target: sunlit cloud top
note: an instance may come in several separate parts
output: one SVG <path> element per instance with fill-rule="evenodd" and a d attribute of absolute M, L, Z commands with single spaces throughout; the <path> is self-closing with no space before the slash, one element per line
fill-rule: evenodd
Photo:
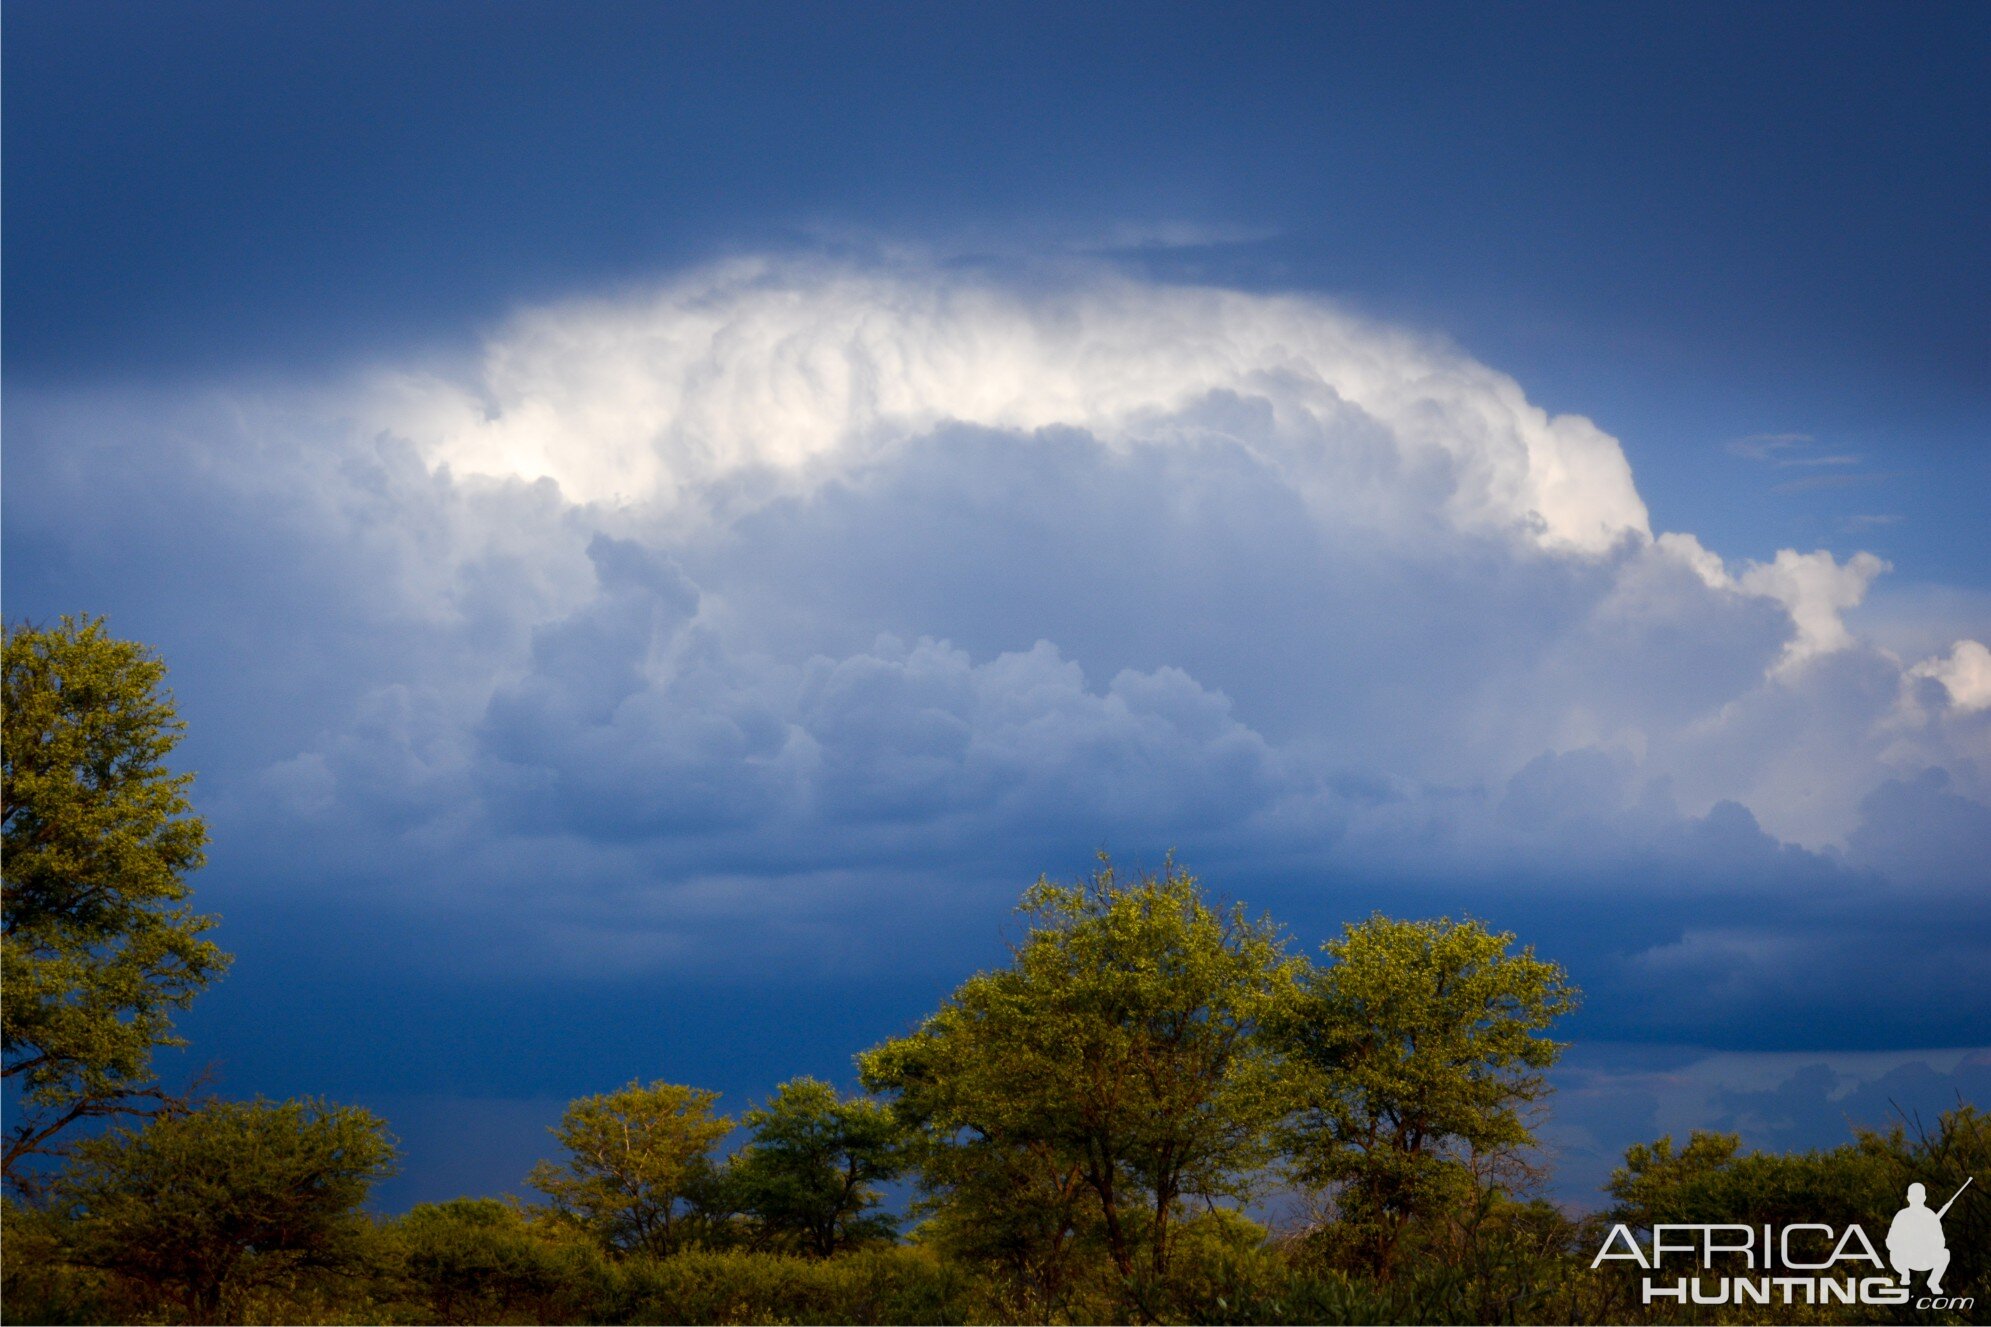
<path fill-rule="evenodd" d="M 945 422 L 1024 432 L 1057 426 L 1081 430 L 1116 448 L 1220 435 L 1245 447 L 1324 514 L 1360 518 L 1359 505 L 1421 482 L 1444 486 L 1443 515 L 1464 529 L 1525 529 L 1544 545 L 1600 553 L 1625 537 L 1648 538 L 1647 515 L 1619 446 L 1581 417 L 1547 415 L 1511 379 L 1429 340 L 1357 319 L 1316 300 L 1147 284 L 1096 271 L 1056 289 L 1024 290 L 924 271 L 867 271 L 789 262 L 738 262 L 680 280 L 649 297 L 565 305 L 520 315 L 488 345 L 471 381 L 394 375 L 380 383 L 382 417 L 458 473 L 555 480 L 570 500 L 706 507 L 743 484 L 817 485 Z M 1223 433 L 1207 411 L 1244 400 L 1265 416 L 1255 426 Z"/>

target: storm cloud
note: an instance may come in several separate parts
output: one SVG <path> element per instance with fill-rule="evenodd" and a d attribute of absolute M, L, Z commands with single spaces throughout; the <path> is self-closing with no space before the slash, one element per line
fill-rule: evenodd
<path fill-rule="evenodd" d="M 1958 1044 L 1984 1025 L 1990 919 L 1979 885 L 1991 850 L 1991 721 L 1983 644 L 1953 635 L 1928 657 L 1901 657 L 1849 625 L 1848 614 L 1887 586 L 1881 559 L 1788 549 L 1765 563 L 1728 561 L 1687 532 L 1654 531 L 1622 447 L 1585 419 L 1538 409 L 1515 381 L 1434 339 L 1356 317 L 1319 300 L 1160 284 L 1085 266 L 1007 279 L 924 266 L 765 259 L 701 269 L 640 292 L 521 311 L 462 362 L 388 365 L 338 381 L 30 394 L 9 401 L 8 536 L 22 598 L 106 612 L 172 662 L 224 876 L 306 907 L 337 896 L 443 921 L 442 969 L 683 974 L 803 964 L 952 971 L 1029 876 L 1080 870 L 1090 849 L 1181 853 L 1229 894 L 1286 908 L 1469 910 L 1525 930 L 1591 987 L 1594 1025 L 1625 1041 L 1735 1026 L 1738 1044 L 1816 1042 L 1846 1028 L 1869 1043 Z M 1940 961 L 1952 993 L 1932 1014 L 1914 975 Z"/>

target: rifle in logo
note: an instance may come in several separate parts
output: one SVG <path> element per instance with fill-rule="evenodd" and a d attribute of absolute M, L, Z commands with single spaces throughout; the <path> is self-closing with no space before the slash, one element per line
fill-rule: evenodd
<path fill-rule="evenodd" d="M 1895 1215 L 1886 1239 L 1890 1263 L 1906 1286 L 1914 1272 L 1929 1272 L 1927 1286 L 1931 1294 L 1942 1295 L 1941 1279 L 1950 1262 L 1941 1220 L 1973 1180 L 1972 1175 L 1940 1209 L 1932 1212 L 1926 1205 L 1926 1187 L 1920 1183 L 1911 1184 L 1907 1192 L 1908 1204 Z"/>

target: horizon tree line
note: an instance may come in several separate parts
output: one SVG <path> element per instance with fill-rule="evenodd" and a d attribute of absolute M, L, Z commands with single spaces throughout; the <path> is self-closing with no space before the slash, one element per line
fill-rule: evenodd
<path fill-rule="evenodd" d="M 1042 877 L 1021 896 L 1025 928 L 1004 966 L 971 975 L 919 1025 L 856 1056 L 857 1094 L 808 1077 L 789 1080 L 735 1123 L 708 1090 L 658 1079 L 571 1101 L 553 1132 L 563 1153 L 525 1177 L 543 1204 L 458 1199 L 381 1224 L 361 1210 L 372 1185 L 393 1172 L 397 1148 L 377 1115 L 319 1100 L 226 1102 L 166 1092 L 151 1069 L 152 1048 L 179 1045 L 170 1020 L 229 965 L 187 900 L 207 833 L 166 760 L 183 730 L 153 653 L 108 634 L 101 619 L 63 619 L 57 627 L 8 626 L 5 638 L 5 1078 L 19 1107 L 7 1129 L 8 1285 L 24 1285 L 19 1250 L 142 1289 L 193 1321 L 213 1321 L 261 1294 L 394 1274 L 417 1279 L 435 1313 L 514 1311 L 479 1287 L 500 1283 L 540 1318 L 573 1314 L 576 1253 L 608 1260 L 588 1284 L 698 1257 L 777 1258 L 828 1265 L 902 1246 L 904 1220 L 884 1210 L 884 1185 L 913 1181 L 911 1250 L 950 1276 L 969 1276 L 985 1312 L 1015 1322 L 1224 1316 L 1249 1299 L 1209 1291 L 1271 1248 L 1249 1205 L 1274 1186 L 1308 1194 L 1315 1219 L 1279 1245 L 1285 1298 L 1258 1296 L 1259 1317 L 1331 1312 L 1320 1277 L 1386 1297 L 1441 1270 L 1477 1269 L 1472 1309 L 1491 1315 L 1502 1274 L 1531 1289 L 1616 1304 L 1615 1290 L 1570 1260 L 1580 1226 L 1535 1197 L 1534 1124 L 1563 1044 L 1547 1035 L 1580 998 L 1563 968 L 1476 919 L 1351 921 L 1309 957 L 1273 919 L 1217 902 L 1169 855 L 1158 869 L 1125 873 L 1106 857 L 1072 883 Z M 1672 1211 L 1751 1201 L 1731 1177 L 1752 1168 L 1790 1182 L 1792 1164 L 1699 1133 L 1677 1154 L 1670 1139 L 1633 1149 L 1611 1184 L 1617 1208 L 1648 1228 Z M 1978 1173 L 1991 1159 L 1991 1130 L 1962 1102 L 1931 1136 L 1861 1134 L 1846 1202 L 1909 1165 Z M 1834 1190 L 1822 1161 L 1802 1173 L 1807 1194 Z"/>

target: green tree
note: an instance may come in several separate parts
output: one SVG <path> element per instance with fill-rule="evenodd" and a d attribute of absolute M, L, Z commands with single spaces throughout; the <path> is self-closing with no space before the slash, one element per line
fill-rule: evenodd
<path fill-rule="evenodd" d="M 1081 1163 L 1049 1138 L 998 1132 L 963 1131 L 948 1137 L 929 1121 L 928 1132 L 912 1145 L 924 1197 L 919 1206 L 929 1217 L 917 1229 L 918 1240 L 958 1262 L 986 1270 L 998 1311 L 996 1320 L 1007 1322 L 1085 1321 L 1106 1316 L 1112 1310 L 1090 1305 L 1099 1288 L 1098 1266 L 1110 1264 L 1096 1199 L 1084 1181 Z"/>
<path fill-rule="evenodd" d="M 864 1097 L 842 1099 L 831 1085 L 806 1076 L 781 1085 L 768 1105 L 747 1111 L 744 1120 L 755 1136 L 735 1155 L 727 1171 L 735 1206 L 753 1218 L 764 1233 L 797 1241 L 812 1254 L 825 1257 L 853 1244 L 892 1236 L 896 1223 L 875 1211 L 882 1197 L 875 1186 L 902 1173 L 906 1165 L 895 1120 L 885 1107 Z"/>
<path fill-rule="evenodd" d="M 579 1099 L 570 1103 L 553 1132 L 570 1154 L 564 1166 L 541 1161 L 528 1176 L 528 1183 L 547 1195 L 558 1210 L 578 1221 L 610 1249 L 665 1255 L 682 1243 L 694 1202 L 715 1183 L 711 1151 L 733 1126 L 728 1118 L 712 1114 L 718 1093 L 659 1081 L 645 1087 L 634 1081 L 621 1091 Z"/>
<path fill-rule="evenodd" d="M 166 1102 L 149 1065 L 153 1047 L 184 1044 L 171 1033 L 171 1017 L 227 967 L 228 957 L 201 936 L 214 922 L 189 911 L 185 876 L 202 865 L 206 831 L 185 798 L 192 775 L 172 773 L 164 763 L 184 728 L 163 685 L 165 667 L 145 646 L 107 636 L 102 621 L 64 618 L 56 628 L 16 626 L 4 635 L 4 776 L 0 781 L 4 826 L 4 920 L 0 922 L 4 1077 L 21 1095 L 6 1137 L 4 1175 L 20 1186 L 27 1157 L 61 1150 L 57 1134 L 83 1118 L 150 1112 Z"/>
<path fill-rule="evenodd" d="M 1332 1193 L 1344 1227 L 1355 1235 L 1357 1257 L 1374 1273 L 1388 1278 L 1398 1240 L 1412 1221 L 1469 1205 L 1491 1159 L 1512 1156 L 1533 1143 L 1526 1108 L 1549 1091 L 1544 1075 L 1564 1046 L 1539 1034 L 1575 1005 L 1577 994 L 1560 966 L 1537 959 L 1530 947 L 1511 954 L 1512 934 L 1491 932 L 1474 920 L 1401 921 L 1377 914 L 1322 946 L 1331 961 L 1306 973 L 1273 1029 L 1287 1055 L 1297 1109 L 1288 1132 L 1289 1157 L 1296 1179 Z"/>
<path fill-rule="evenodd" d="M 55 1188 L 58 1207 L 72 1220 L 76 1258 L 180 1299 L 191 1316 L 204 1322 L 216 1319 L 227 1297 L 255 1285 L 354 1266 L 366 1247 L 371 1226 L 359 1209 L 373 1184 L 393 1173 L 395 1150 L 382 1121 L 365 1110 L 308 1100 L 275 1104 L 260 1100 L 244 1103 L 211 1103 L 191 1112 L 156 1117 L 140 1128 L 121 1127 L 79 1143 Z"/>
<path fill-rule="evenodd" d="M 1135 1293 L 1138 1313 L 1154 1311 L 1140 1287 L 1166 1284 L 1174 1226 L 1189 1200 L 1241 1199 L 1269 1154 L 1266 1132 L 1281 1112 L 1277 1065 L 1255 1034 L 1261 1017 L 1297 968 L 1273 924 L 1210 905 L 1192 877 L 1169 860 L 1161 871 L 1123 883 L 1106 859 L 1088 880 L 1067 885 L 1040 878 L 1020 905 L 1031 925 L 1007 969 L 970 978 L 913 1036 L 888 1043 L 859 1057 L 867 1088 L 893 1094 L 899 1115 L 922 1134 L 923 1182 L 955 1227 L 1032 1232 L 1040 1259 L 1085 1238 L 1093 1221 L 1119 1283 Z M 994 1185 L 976 1176 L 1006 1176 Z"/>

